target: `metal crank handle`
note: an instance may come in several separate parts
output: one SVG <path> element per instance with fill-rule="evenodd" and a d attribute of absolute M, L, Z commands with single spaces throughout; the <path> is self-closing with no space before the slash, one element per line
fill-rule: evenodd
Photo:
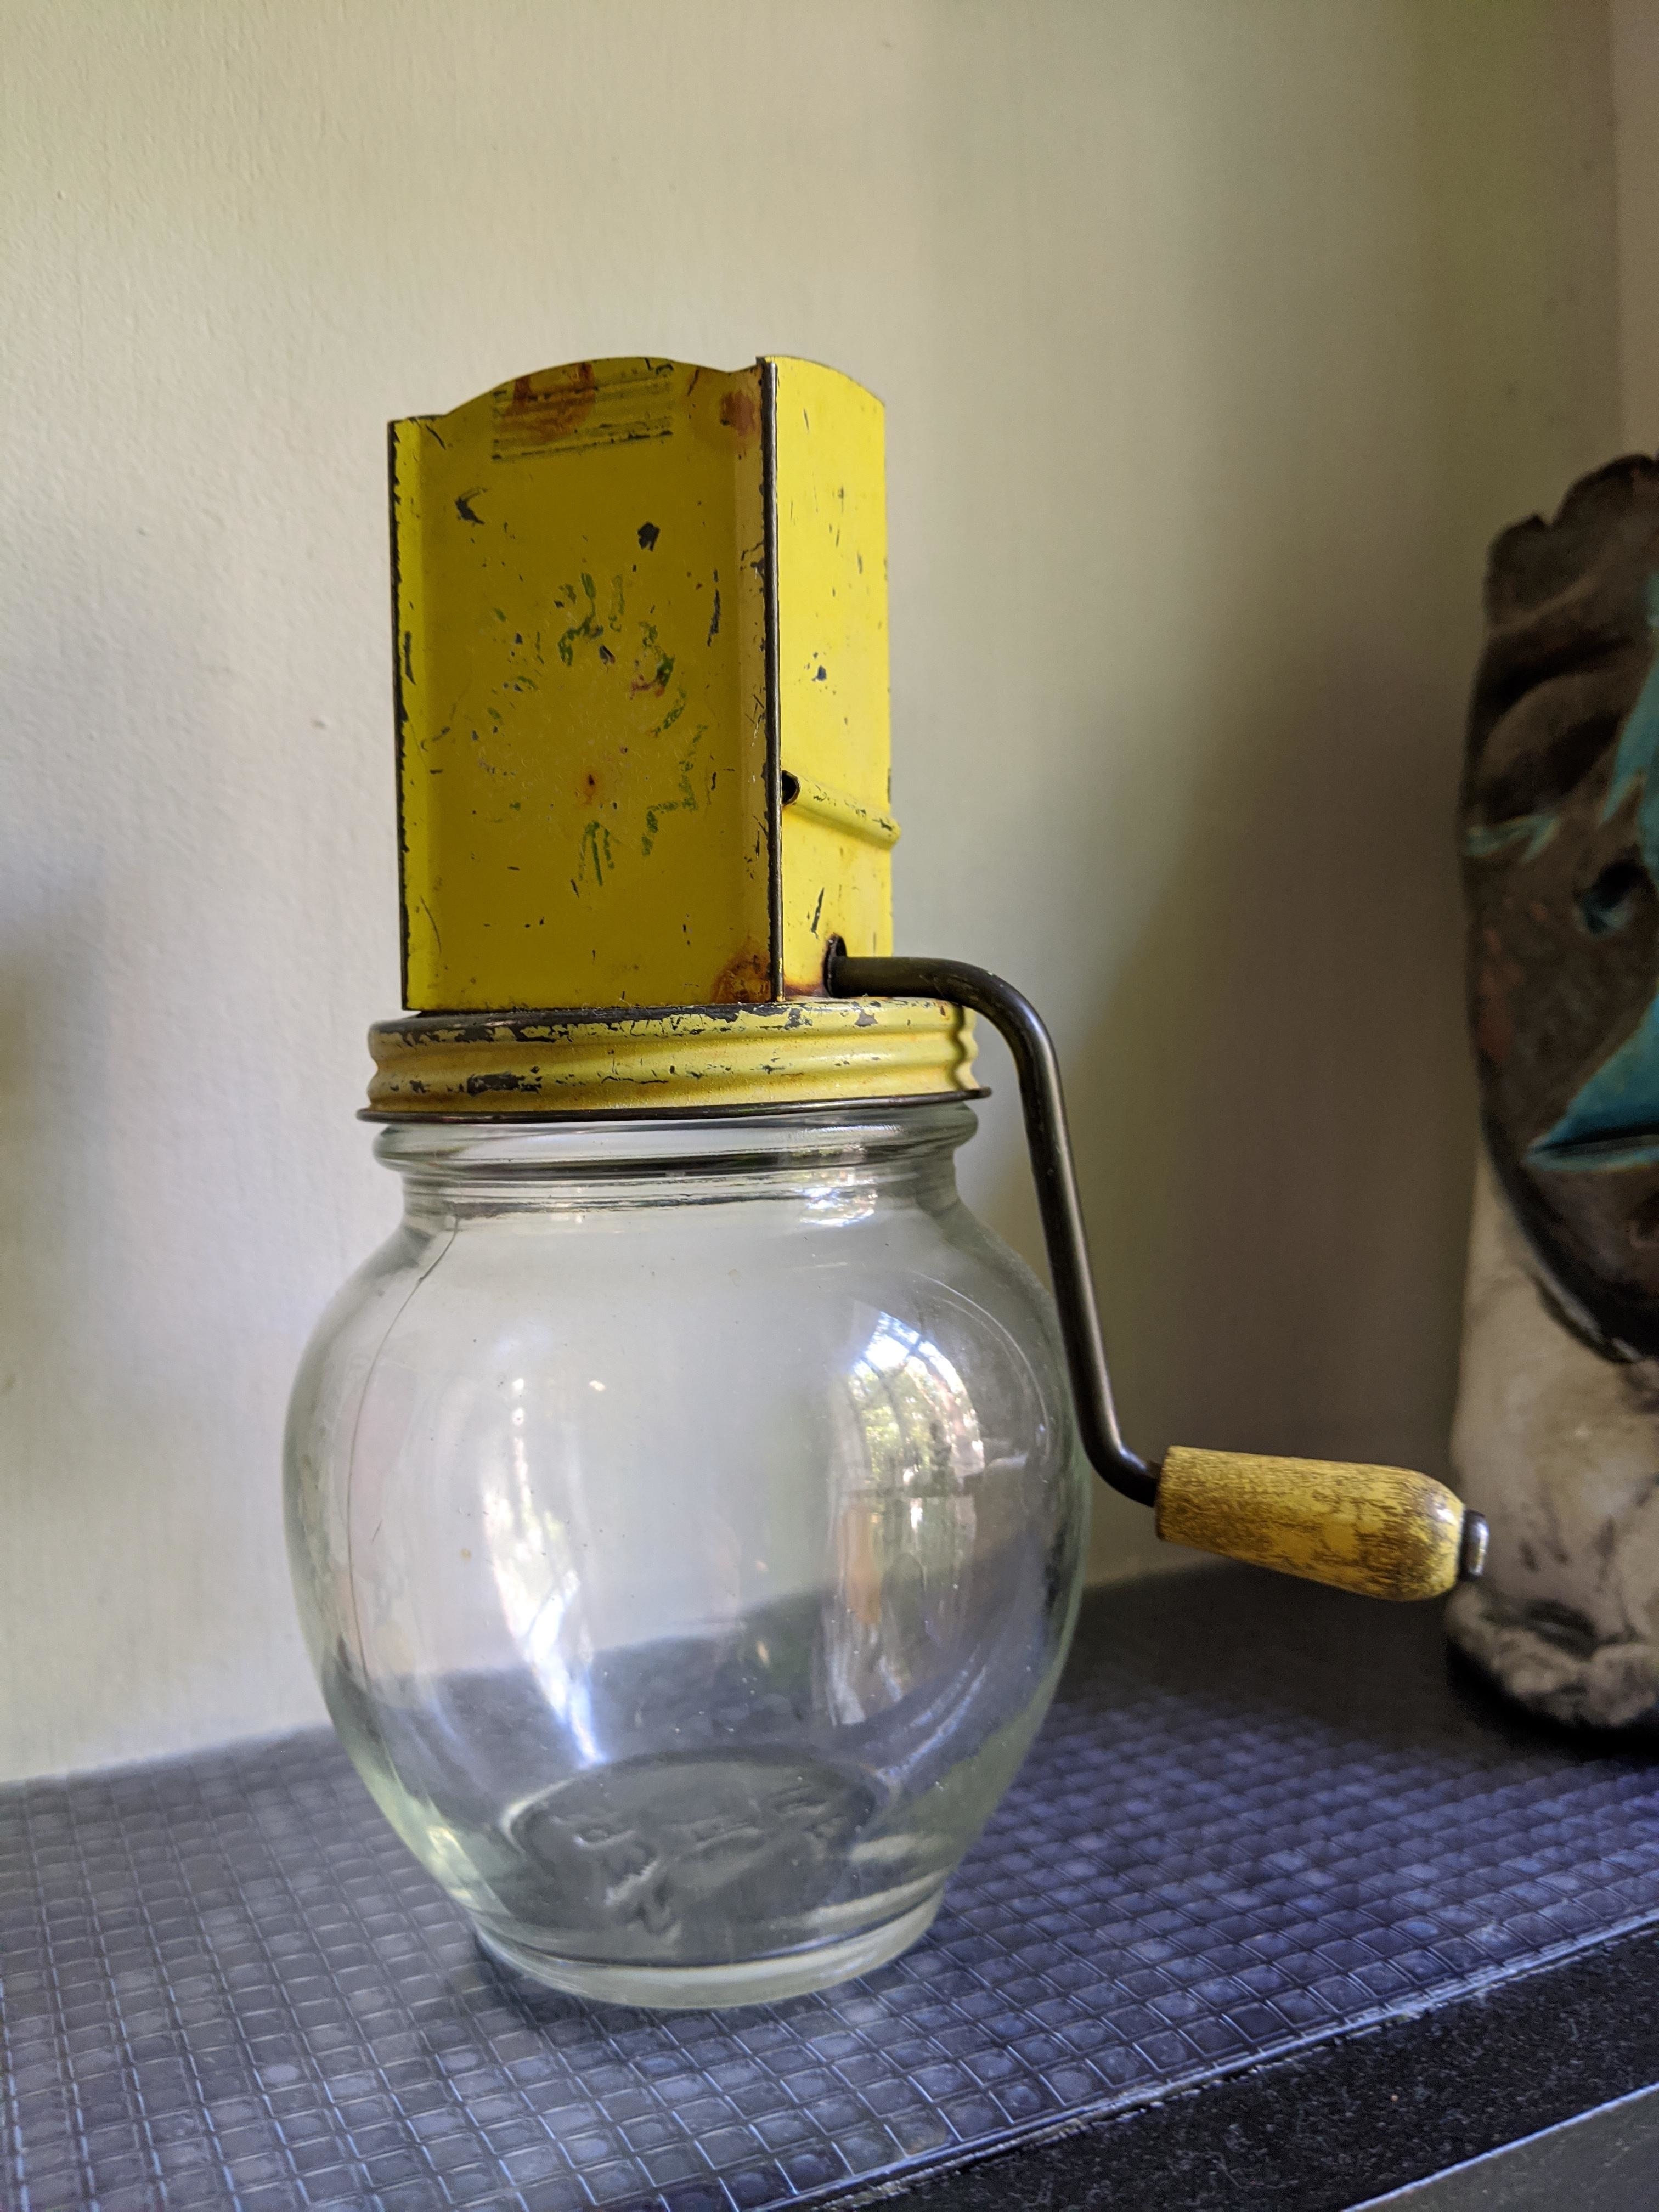
<path fill-rule="evenodd" d="M 1017 1068 L 1029 1150 L 1081 1440 L 1094 1469 L 1118 1492 L 1153 1509 L 1159 1537 L 1358 1593 L 1396 1601 L 1430 1598 L 1481 1573 L 1487 1545 L 1486 1522 L 1438 1481 L 1408 1469 L 1171 1447 L 1158 1467 L 1147 1463 L 1124 1443 L 1115 1409 L 1076 1181 L 1057 1056 L 1046 1027 L 1026 998 L 1000 977 L 966 963 L 945 959 L 850 957 L 837 939 L 826 953 L 823 987 L 832 998 L 927 998 L 965 1006 L 988 1019 L 1008 1043 Z"/>

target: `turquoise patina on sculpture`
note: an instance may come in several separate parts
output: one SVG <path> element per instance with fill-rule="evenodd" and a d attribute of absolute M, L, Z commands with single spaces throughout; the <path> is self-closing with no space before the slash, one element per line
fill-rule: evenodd
<path fill-rule="evenodd" d="M 1531 1150 L 1536 1165 L 1559 1172 L 1601 1172 L 1609 1166 L 1659 1161 L 1659 994 L 1657 990 L 1632 1034 L 1587 1079 L 1560 1119 Z M 1620 733 L 1601 819 L 1611 823 L 1633 797 L 1642 860 L 1650 878 L 1659 884 L 1659 660 L 1656 660 Z M 1605 933 L 1619 923 L 1617 902 L 1605 910 L 1582 898 L 1586 926 L 1594 933 Z M 1646 580 L 1649 635 L 1659 635 L 1659 577 Z"/>

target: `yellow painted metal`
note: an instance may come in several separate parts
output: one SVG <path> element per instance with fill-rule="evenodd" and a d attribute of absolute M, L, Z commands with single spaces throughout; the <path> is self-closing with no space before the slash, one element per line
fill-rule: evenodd
<path fill-rule="evenodd" d="M 1177 1447 L 1167 1452 L 1159 1474 L 1156 1504 L 1157 1533 L 1168 1540 L 1375 1597 L 1411 1601 L 1444 1595 L 1457 1581 L 1465 1509 L 1448 1487 L 1418 1472 L 1392 1467 L 1279 1458 Z"/>
<path fill-rule="evenodd" d="M 545 1113 L 693 1109 L 941 1096 L 973 1091 L 973 1018 L 962 1009 L 937 1001 L 801 1000 L 760 1006 L 689 1008 L 650 1015 L 620 1010 L 608 1017 L 410 1016 L 375 1025 L 369 1040 L 375 1063 L 368 1109 L 371 1117 L 519 1117 Z"/>
<path fill-rule="evenodd" d="M 725 375 L 658 360 L 588 362 L 519 378 L 442 416 L 396 423 L 392 430 L 405 951 L 405 1003 L 420 1009 L 726 1002 L 770 998 L 759 370 Z"/>
<path fill-rule="evenodd" d="M 730 374 L 641 357 L 580 363 L 515 379 L 447 414 L 392 425 L 405 1005 L 421 1012 L 753 1005 L 819 989 L 823 946 L 833 931 L 858 952 L 890 949 L 890 821 L 882 409 L 872 397 L 836 371 L 784 359 Z"/>
<path fill-rule="evenodd" d="M 883 408 L 872 396 L 836 372 L 802 360 L 768 362 L 775 501 L 773 520 L 777 576 L 775 684 L 786 805 L 781 818 L 784 989 L 817 989 L 827 939 L 838 934 L 853 953 L 891 951 L 890 849 L 899 833 L 890 812 L 890 739 Z"/>

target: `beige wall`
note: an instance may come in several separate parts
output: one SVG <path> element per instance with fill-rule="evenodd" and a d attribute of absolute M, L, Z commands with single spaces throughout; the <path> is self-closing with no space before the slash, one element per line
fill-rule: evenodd
<path fill-rule="evenodd" d="M 1618 258 L 1622 418 L 1621 443 L 1629 449 L 1659 453 L 1659 6 L 1655 0 L 1611 0 L 1611 26 L 1614 89 Z"/>
<path fill-rule="evenodd" d="M 382 425 L 541 363 L 645 348 L 727 365 L 783 349 L 842 365 L 888 402 L 901 942 L 999 965 L 1048 1008 L 1065 1050 L 1125 1413 L 1136 1436 L 1442 1461 L 1470 1152 L 1449 823 L 1483 540 L 1618 443 L 1607 18 L 1585 0 L 7 0 L 0 8 L 0 221 L 8 341 L 0 832 L 0 1774 L 140 1755 L 315 1717 L 282 1559 L 276 1458 L 286 1382 L 313 1314 L 393 1212 L 358 1124 L 364 1027 L 397 997 Z M 1006 1080 L 968 1179 L 994 1221 L 1033 1242 Z M 1104 1504 L 1097 1571 L 1145 1560 L 1145 1524 Z"/>

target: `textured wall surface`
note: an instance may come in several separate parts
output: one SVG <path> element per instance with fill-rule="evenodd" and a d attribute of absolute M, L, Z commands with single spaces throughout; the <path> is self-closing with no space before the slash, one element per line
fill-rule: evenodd
<path fill-rule="evenodd" d="M 1452 1381 L 1470 1154 L 1449 817 L 1484 540 L 1618 444 L 1610 26 L 1590 0 L 9 0 L 0 9 L 0 234 L 9 376 L 0 437 L 5 595 L 0 629 L 0 1775 L 137 1756 L 312 1719 L 319 1711 L 290 1617 L 276 1479 L 283 1395 L 313 1315 L 394 1211 L 358 1124 L 365 1025 L 397 1000 L 383 424 L 545 362 L 641 349 L 733 366 L 770 347 L 842 366 L 888 402 L 900 943 L 1000 966 L 1049 1009 L 1065 1052 L 1124 1410 L 1135 1437 L 1442 1462 Z M 967 1179 L 993 1220 L 1035 1247 L 1008 1084 L 994 1104 Z M 1102 1503 L 1096 1571 L 1143 1563 L 1151 1534 L 1130 1508 Z"/>
<path fill-rule="evenodd" d="M 1633 450 L 1659 453 L 1659 7 L 1654 0 L 1610 0 L 1614 99 L 1622 444 Z"/>

